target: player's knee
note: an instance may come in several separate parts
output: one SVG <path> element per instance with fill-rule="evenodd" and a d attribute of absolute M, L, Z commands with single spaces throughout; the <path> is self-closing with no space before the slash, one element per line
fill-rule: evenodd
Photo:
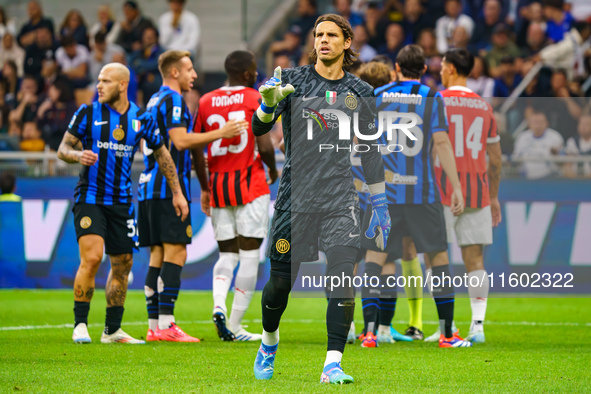
<path fill-rule="evenodd" d="M 219 276 L 224 276 L 229 278 L 233 278 L 233 273 L 238 263 L 239 259 L 238 253 L 230 253 L 220 252 L 218 260 L 214 266 L 213 271 L 214 277 Z"/>
<path fill-rule="evenodd" d="M 81 268 L 89 271 L 93 273 L 97 272 L 103 258 L 103 254 L 102 250 L 95 250 L 85 251 L 81 256 Z"/>

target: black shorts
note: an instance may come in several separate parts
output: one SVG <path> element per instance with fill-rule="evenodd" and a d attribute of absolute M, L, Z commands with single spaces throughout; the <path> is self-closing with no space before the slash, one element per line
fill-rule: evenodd
<path fill-rule="evenodd" d="M 190 244 L 192 240 L 192 233 L 190 203 L 188 216 L 184 222 L 177 215 L 171 199 L 154 199 L 139 202 L 138 220 L 139 236 L 139 245 L 143 247 L 149 246 L 160 245 L 163 243 L 180 244 Z"/>
<path fill-rule="evenodd" d="M 96 204 L 76 203 L 73 208 L 76 235 L 78 240 L 82 235 L 93 234 L 101 236 L 104 240 L 106 253 L 114 255 L 132 253 L 138 251 L 138 246 L 137 231 L 134 208 L 133 204 L 100 205 Z"/>
<path fill-rule="evenodd" d="M 393 204 L 389 205 L 389 212 L 391 219 L 391 228 L 385 252 L 388 252 L 388 263 L 402 257 L 403 253 L 402 239 L 407 236 L 411 237 L 416 247 L 418 253 L 423 253 L 444 251 L 448 248 L 444 213 L 440 202 L 429 204 Z M 375 251 L 382 252 L 376 245 L 374 240 L 362 236 L 361 244 L 364 248 Z M 363 219 L 363 235 L 369 226 L 372 212 L 369 206 Z"/>
<path fill-rule="evenodd" d="M 288 263 L 295 263 L 315 261 L 319 259 L 318 250 L 326 251 L 337 246 L 343 246 L 360 247 L 360 220 L 358 203 L 349 207 L 322 213 L 303 213 L 278 210 L 274 212 L 266 254 L 271 260 Z"/>

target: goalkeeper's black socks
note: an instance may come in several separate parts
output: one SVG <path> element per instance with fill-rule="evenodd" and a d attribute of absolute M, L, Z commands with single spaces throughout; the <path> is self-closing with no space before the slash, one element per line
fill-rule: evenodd
<path fill-rule="evenodd" d="M 75 327 L 79 324 L 81 323 L 88 324 L 87 319 L 88 321 L 88 317 L 90 306 L 90 302 L 76 301 L 75 300 L 74 307 L 75 323 Z"/>
<path fill-rule="evenodd" d="M 397 301 L 397 289 L 394 275 L 381 275 L 381 294 L 379 300 L 379 325 L 390 326 L 392 322 L 395 313 Z"/>
<path fill-rule="evenodd" d="M 371 332 L 375 334 L 377 331 L 377 325 L 379 306 L 379 299 L 381 295 L 381 291 L 379 281 L 378 279 L 377 287 L 372 287 L 371 284 L 376 284 L 375 279 L 372 283 L 371 277 L 375 277 L 380 278 L 382 267 L 378 264 L 366 261 L 364 274 L 368 277 L 367 281 L 362 289 L 362 306 L 365 326 L 364 331 L 367 333 Z"/>
<path fill-rule="evenodd" d="M 160 274 L 160 278 L 163 284 L 163 288 L 159 295 L 159 315 L 173 315 L 175 303 L 177 300 L 181 284 L 181 277 L 182 267 L 178 265 L 168 262 L 164 262 Z"/>
<path fill-rule="evenodd" d="M 110 335 L 114 333 L 121 327 L 121 323 L 124 310 L 124 306 L 115 306 L 111 307 L 106 307 L 106 317 L 104 333 Z"/>
<path fill-rule="evenodd" d="M 272 270 L 269 280 L 263 290 L 261 302 L 262 310 L 262 322 L 264 331 L 268 333 L 274 333 L 278 329 L 281 317 L 286 308 L 293 283 L 292 280 L 274 275 Z"/>
<path fill-rule="evenodd" d="M 332 298 L 329 299 L 326 316 L 328 340 L 327 351 L 338 351 L 343 353 L 344 351 L 348 333 L 353 319 L 354 311 L 354 299 Z"/>
<path fill-rule="evenodd" d="M 449 265 L 448 265 L 433 267 L 432 270 L 432 277 L 431 281 L 433 293 L 433 297 L 435 301 L 439 317 L 441 333 L 445 334 L 445 338 L 452 338 L 453 334 L 452 328 L 454 312 L 455 297 L 455 293 L 450 274 Z"/>

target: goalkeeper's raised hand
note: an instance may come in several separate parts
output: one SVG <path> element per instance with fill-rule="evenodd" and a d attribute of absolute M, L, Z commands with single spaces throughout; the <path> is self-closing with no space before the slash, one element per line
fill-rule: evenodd
<path fill-rule="evenodd" d="M 294 88 L 290 83 L 283 87 L 281 85 L 281 67 L 278 66 L 274 71 L 274 76 L 271 78 L 263 85 L 259 89 L 262 99 L 262 103 L 257 111 L 257 115 L 260 120 L 265 123 L 270 123 L 273 119 L 275 110 L 279 102 L 283 100 L 285 97 L 294 92 Z"/>
<path fill-rule="evenodd" d="M 372 215 L 370 220 L 369 227 L 364 235 L 370 239 L 375 239 L 376 245 L 383 251 L 386 247 L 391 225 L 391 221 L 388 209 L 388 205 L 386 193 L 381 193 L 370 196 L 372 207 Z"/>

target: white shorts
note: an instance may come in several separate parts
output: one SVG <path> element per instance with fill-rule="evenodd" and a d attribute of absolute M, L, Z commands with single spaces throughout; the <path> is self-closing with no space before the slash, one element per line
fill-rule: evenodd
<path fill-rule="evenodd" d="M 251 238 L 265 238 L 268 232 L 269 216 L 270 194 L 266 194 L 258 197 L 246 205 L 234 206 L 230 206 L 222 208 L 211 208 L 211 218 L 214 230 L 214 234 L 216 241 L 223 241 L 233 239 L 239 235 Z"/>
<path fill-rule="evenodd" d="M 449 206 L 444 206 L 444 212 L 448 242 L 452 242 L 457 236 L 457 243 L 459 246 L 478 245 L 487 245 L 492 244 L 493 239 L 492 230 L 492 216 L 490 206 L 482 208 L 465 208 L 463 213 L 458 216 L 454 216 Z"/>

